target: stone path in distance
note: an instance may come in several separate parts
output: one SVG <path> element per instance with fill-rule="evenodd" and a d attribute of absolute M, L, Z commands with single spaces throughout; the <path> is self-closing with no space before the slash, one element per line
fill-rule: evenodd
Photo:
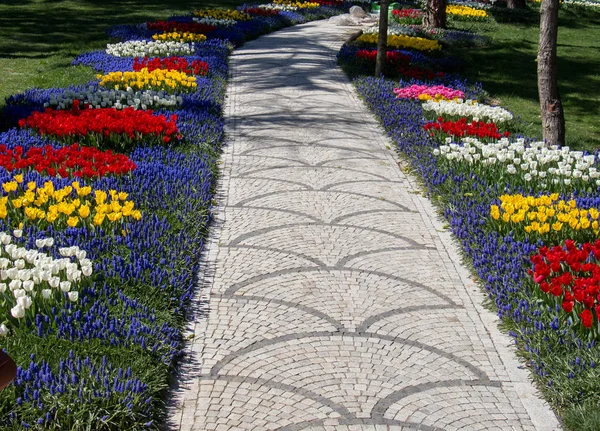
<path fill-rule="evenodd" d="M 381 128 L 355 94 L 349 81 L 335 65 L 335 54 L 353 29 L 336 27 L 324 21 L 284 29 L 248 43 L 232 55 L 227 107 L 228 137 L 219 189 L 221 203 L 206 259 L 203 286 L 194 304 L 201 311 L 190 327 L 191 340 L 183 366 L 170 420 L 173 430 L 231 430 L 404 430 L 443 431 L 464 430 L 556 430 L 560 428 L 554 414 L 542 401 L 509 346 L 512 341 L 498 331 L 494 314 L 482 308 L 483 295 L 458 260 L 458 251 L 427 200 L 421 196 L 412 179 L 402 172 Z"/>

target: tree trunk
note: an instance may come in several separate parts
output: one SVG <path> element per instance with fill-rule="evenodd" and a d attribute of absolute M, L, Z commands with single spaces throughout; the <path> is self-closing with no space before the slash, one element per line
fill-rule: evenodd
<path fill-rule="evenodd" d="M 379 32 L 377 49 L 376 64 L 375 76 L 378 77 L 385 73 L 385 68 L 387 57 L 387 44 L 388 22 L 389 0 L 380 0 L 379 25 Z"/>
<path fill-rule="evenodd" d="M 559 0 L 542 0 L 540 10 L 540 34 L 537 63 L 538 87 L 541 111 L 543 139 L 550 145 L 557 144 L 563 145 L 565 141 L 565 125 L 563 108 L 558 91 L 557 64 L 557 44 Z"/>
<path fill-rule="evenodd" d="M 526 4 L 525 0 L 507 0 L 507 7 L 510 9 L 522 9 L 526 8 Z"/>
<path fill-rule="evenodd" d="M 426 28 L 446 28 L 446 0 L 427 0 L 425 8 L 425 12 L 424 19 L 423 23 Z"/>

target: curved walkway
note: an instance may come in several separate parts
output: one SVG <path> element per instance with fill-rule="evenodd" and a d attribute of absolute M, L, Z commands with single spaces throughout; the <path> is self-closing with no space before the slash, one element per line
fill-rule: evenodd
<path fill-rule="evenodd" d="M 497 331 L 494 315 L 481 307 L 483 295 L 458 262 L 458 252 L 434 215 L 435 211 L 403 173 L 378 124 L 356 97 L 349 82 L 335 66 L 335 54 L 353 29 L 341 29 L 323 21 L 289 28 L 248 43 L 232 55 L 228 102 L 229 141 L 223 160 L 219 222 L 207 255 L 205 280 L 196 304 L 202 309 L 191 329 L 193 337 L 182 373 L 172 420 L 175 430 L 211 430 L 554 430 L 559 428 L 552 412 L 543 404 L 508 346 L 511 341 Z"/>

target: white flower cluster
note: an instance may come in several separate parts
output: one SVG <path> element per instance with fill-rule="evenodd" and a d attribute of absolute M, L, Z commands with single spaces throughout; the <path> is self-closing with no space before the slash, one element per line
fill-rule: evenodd
<path fill-rule="evenodd" d="M 475 138 L 462 138 L 463 145 L 448 142 L 448 145 L 443 145 L 433 151 L 434 155 L 440 155 L 451 161 L 464 162 L 470 165 L 477 163 L 487 167 L 493 166 L 501 168 L 502 173 L 513 175 L 518 174 L 527 182 L 537 179 L 546 184 L 570 186 L 575 182 L 600 184 L 600 171 L 598 171 L 598 158 L 592 154 L 586 154 L 581 151 L 573 151 L 568 147 L 561 147 L 554 145 L 549 147 L 543 142 L 534 142 L 526 145 L 523 138 L 511 143 L 506 137 L 495 143 L 484 143 Z"/>
<path fill-rule="evenodd" d="M 456 99 L 451 101 L 439 100 L 441 101 L 428 100 L 421 105 L 425 111 L 431 111 L 435 112 L 436 116 L 445 115 L 464 117 L 469 117 L 476 121 L 492 121 L 498 123 L 508 121 L 513 119 L 513 115 L 503 107 L 480 104 L 475 101 L 469 100 Z"/>
<path fill-rule="evenodd" d="M 485 9 L 491 9 L 493 5 L 475 1 L 463 0 L 448 0 L 447 4 L 460 6 L 464 6 L 471 7 L 471 8 L 484 10 Z"/>
<path fill-rule="evenodd" d="M 600 2 L 591 1 L 579 0 L 564 0 L 563 5 L 573 6 L 592 7 L 596 8 L 600 8 Z"/>
<path fill-rule="evenodd" d="M 182 103 L 182 97 L 177 95 L 169 94 L 164 91 L 156 91 L 152 90 L 136 91 L 129 87 L 127 90 L 108 90 L 102 89 L 94 91 L 92 87 L 87 91 L 77 91 L 67 90 L 62 94 L 56 97 L 52 97 L 44 106 L 60 110 L 71 108 L 74 100 L 78 100 L 83 104 L 87 104 L 92 108 L 100 108 L 113 107 L 117 109 L 122 109 L 128 107 L 133 107 L 136 109 L 153 109 L 178 106 Z"/>
<path fill-rule="evenodd" d="M 257 6 L 258 8 L 270 10 L 289 11 L 294 11 L 298 10 L 298 7 L 289 5 L 279 4 L 270 3 L 268 4 L 262 4 Z"/>
<path fill-rule="evenodd" d="M 106 53 L 118 57 L 165 57 L 177 55 L 192 55 L 195 50 L 194 43 L 188 43 L 172 41 L 128 41 L 111 44 L 107 44 Z"/>
<path fill-rule="evenodd" d="M 71 302 L 76 302 L 79 298 L 79 292 L 72 289 L 85 277 L 90 276 L 93 271 L 91 260 L 86 258 L 86 252 L 76 246 L 60 248 L 59 252 L 63 258 L 56 259 L 41 251 L 18 246 L 12 242 L 13 236 L 4 232 L 0 232 L 0 299 L 0 303 L 10 309 L 10 314 L 17 319 L 23 318 L 27 310 L 33 305 L 34 301 L 56 299 L 64 297 L 65 292 Z M 54 246 L 54 238 L 36 239 L 36 247 L 40 249 Z M 7 335 L 8 329 L 4 323 L 0 326 L 0 335 Z M 13 235 L 17 238 L 22 237 L 22 230 L 14 230 Z"/>
<path fill-rule="evenodd" d="M 411 27 L 406 26 L 395 23 L 391 23 L 388 27 L 388 35 L 402 35 L 414 37 L 418 36 L 417 32 Z M 378 25 L 367 27 L 367 28 L 363 29 L 363 34 L 379 34 L 379 29 Z"/>
<path fill-rule="evenodd" d="M 236 20 L 228 19 L 219 19 L 207 17 L 203 17 L 205 18 L 193 18 L 194 21 L 201 24 L 215 26 L 219 27 L 220 26 L 232 26 L 236 24 L 237 22 Z"/>

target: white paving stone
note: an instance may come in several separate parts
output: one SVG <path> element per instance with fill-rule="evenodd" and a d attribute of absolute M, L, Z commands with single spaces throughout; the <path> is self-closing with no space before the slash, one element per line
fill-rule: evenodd
<path fill-rule="evenodd" d="M 323 21 L 285 29 L 247 44 L 232 55 L 227 111 L 228 134 L 219 189 L 220 202 L 203 266 L 202 285 L 195 300 L 196 318 L 189 326 L 190 342 L 182 366 L 169 423 L 177 430 L 360 430 L 373 431 L 534 430 L 547 431 L 559 429 L 555 416 L 541 400 L 508 346 L 510 340 L 497 330 L 495 316 L 480 305 L 484 297 L 459 262 L 457 250 L 429 202 L 421 196 L 414 180 L 402 173 L 397 160 L 376 121 L 356 97 L 349 82 L 335 66 L 335 55 L 349 31 Z"/>

